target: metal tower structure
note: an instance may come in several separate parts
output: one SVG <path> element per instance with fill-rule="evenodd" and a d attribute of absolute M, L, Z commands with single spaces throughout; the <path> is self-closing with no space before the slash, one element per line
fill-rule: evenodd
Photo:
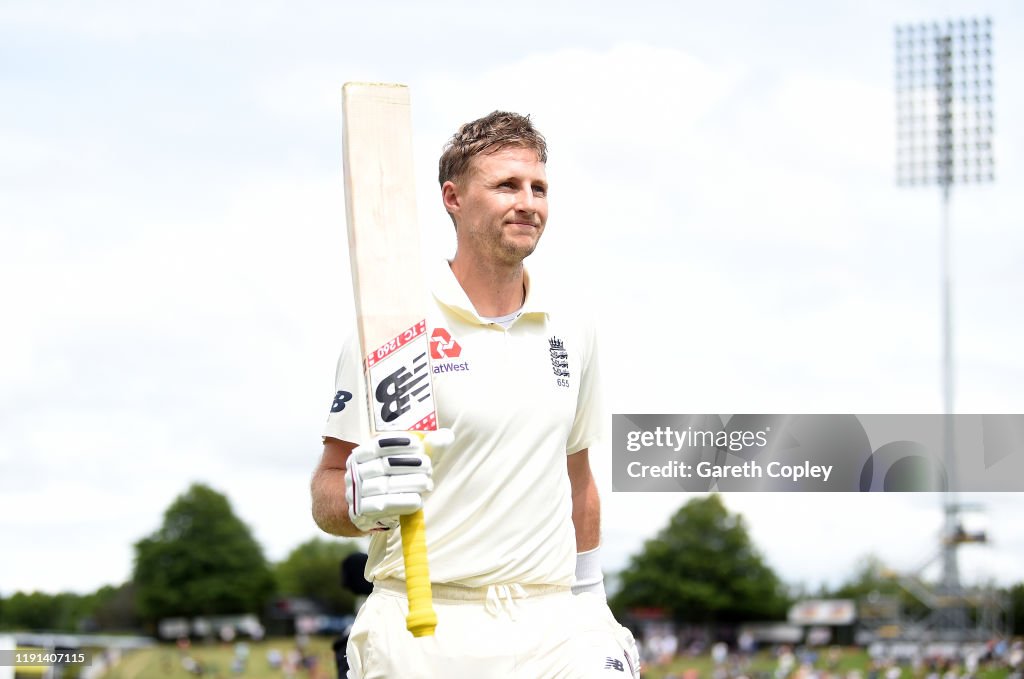
<path fill-rule="evenodd" d="M 992 31 L 991 18 L 975 19 L 896 26 L 895 33 L 895 53 L 897 133 L 896 179 L 899 187 L 939 186 L 941 194 L 941 284 L 942 387 L 945 418 L 944 451 L 948 490 L 944 495 L 945 522 L 942 543 L 942 580 L 939 595 L 950 604 L 942 607 L 936 627 L 954 633 L 967 631 L 967 607 L 955 603 L 964 599 L 958 568 L 957 549 L 963 543 L 960 511 L 965 508 L 957 503 L 953 420 L 954 394 L 950 204 L 953 186 L 994 182 Z"/>

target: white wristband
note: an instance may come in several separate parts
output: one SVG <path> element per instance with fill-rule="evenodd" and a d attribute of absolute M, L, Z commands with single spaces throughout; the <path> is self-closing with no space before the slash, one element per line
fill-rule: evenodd
<path fill-rule="evenodd" d="M 600 546 L 588 551 L 577 553 L 575 576 L 575 582 L 571 588 L 573 594 L 590 593 L 600 596 L 602 600 L 606 599 L 603 577 L 599 554 Z"/>

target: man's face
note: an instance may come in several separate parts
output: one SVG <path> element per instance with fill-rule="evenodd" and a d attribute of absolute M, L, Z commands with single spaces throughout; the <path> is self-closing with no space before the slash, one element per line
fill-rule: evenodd
<path fill-rule="evenodd" d="M 546 224 L 548 213 L 546 172 L 535 151 L 523 148 L 508 147 L 489 154 L 482 154 L 473 158 L 464 176 L 457 185 L 447 182 L 443 194 L 445 204 L 456 220 L 459 248 L 495 264 L 517 264 L 534 251 Z"/>

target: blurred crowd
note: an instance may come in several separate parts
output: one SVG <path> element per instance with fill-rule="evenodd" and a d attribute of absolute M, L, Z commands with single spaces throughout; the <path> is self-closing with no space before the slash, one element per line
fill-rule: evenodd
<path fill-rule="evenodd" d="M 245 676 L 252 663 L 265 663 L 265 667 L 283 679 L 327 679 L 334 676 L 332 668 L 324 669 L 317 654 L 310 648 L 308 636 L 300 634 L 295 637 L 294 645 L 285 644 L 284 649 L 273 646 L 268 648 L 264 659 L 250 659 L 250 645 L 242 640 L 230 646 L 231 639 L 221 639 L 222 644 L 230 647 L 233 652 L 229 668 L 224 668 L 209 662 L 204 663 L 193 650 L 191 641 L 185 637 L 177 640 L 178 661 L 183 669 L 191 675 L 199 677 L 207 676 L 216 679 L 225 679 L 232 676 L 238 677 Z M 164 674 L 171 674 L 171 659 L 164 655 Z"/>
<path fill-rule="evenodd" d="M 643 635 L 640 645 L 644 670 L 655 668 L 666 671 L 681 664 L 676 662 L 680 658 L 695 658 L 694 667 L 670 671 L 665 679 L 971 679 L 990 672 L 1003 670 L 1007 672 L 1007 679 L 1024 679 L 1024 639 L 995 639 L 980 647 L 950 656 L 928 655 L 921 653 L 907 657 L 888 657 L 882 652 L 870 652 L 867 667 L 850 669 L 850 662 L 842 662 L 849 651 L 837 646 L 825 647 L 796 646 L 783 644 L 760 648 L 749 635 L 741 635 L 732 646 L 720 641 L 710 645 L 675 634 L 670 628 L 656 628 Z M 696 658 L 710 650 L 711 670 L 706 669 L 706 662 L 696 662 Z M 763 651 L 767 651 L 770 662 L 766 664 Z"/>

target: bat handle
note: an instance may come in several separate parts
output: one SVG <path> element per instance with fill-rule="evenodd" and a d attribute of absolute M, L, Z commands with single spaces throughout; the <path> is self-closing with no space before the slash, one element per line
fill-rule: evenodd
<path fill-rule="evenodd" d="M 407 620 L 407 629 L 416 637 L 433 636 L 437 623 L 437 617 L 432 605 L 432 595 L 427 552 L 423 511 L 419 510 L 413 514 L 400 516 L 400 522 L 409 609 Z M 447 447 L 453 440 L 452 431 L 444 429 L 422 435 L 427 453 L 433 448 L 437 449 Z"/>
<path fill-rule="evenodd" d="M 413 514 L 401 516 L 400 522 L 409 611 L 406 621 L 408 630 L 416 637 L 433 636 L 437 623 L 437 617 L 432 605 L 432 594 L 427 555 L 423 510 L 419 510 Z"/>

